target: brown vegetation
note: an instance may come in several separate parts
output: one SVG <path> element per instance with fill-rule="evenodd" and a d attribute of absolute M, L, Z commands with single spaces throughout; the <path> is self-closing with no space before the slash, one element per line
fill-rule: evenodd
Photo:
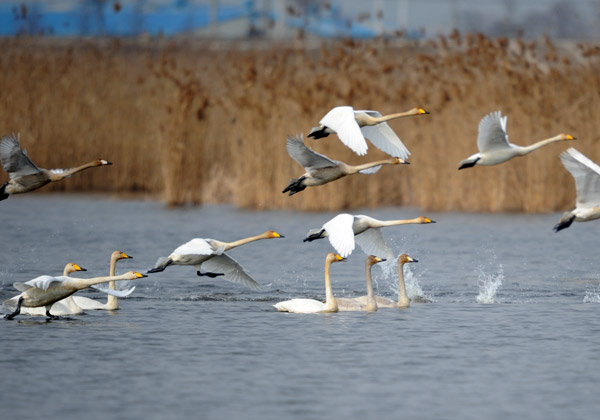
<path fill-rule="evenodd" d="M 510 211 L 544 212 L 565 209 L 574 203 L 574 181 L 561 165 L 557 154 L 572 145 L 595 161 L 600 161 L 599 134 L 600 76 L 597 46 L 570 45 L 570 49 L 560 48 L 546 40 L 535 42 L 456 35 L 422 43 L 382 41 L 325 43 L 319 48 L 307 48 L 303 41 L 294 44 L 248 49 L 240 45 L 217 49 L 201 42 L 84 41 L 64 43 L 19 38 L 0 40 L 0 132 L 20 131 L 22 145 L 39 166 L 47 168 L 71 166 L 101 156 L 115 165 L 102 171 L 90 171 L 44 190 L 89 191 L 148 194 L 163 198 L 169 204 L 229 203 L 248 208 L 289 208 L 305 210 L 335 210 L 345 208 L 388 206 L 414 206 L 429 210 Z M 331 107 L 348 104 L 360 109 L 376 109 L 385 114 L 424 106 L 432 115 L 395 120 L 390 124 L 412 152 L 411 166 L 385 167 L 376 175 L 350 177 L 288 197 L 280 191 L 304 170 L 286 154 L 285 141 L 287 134 L 307 133 Z M 557 143 L 496 167 L 479 167 L 457 171 L 459 161 L 476 152 L 477 125 L 486 113 L 500 109 L 507 115 L 510 140 L 523 146 L 564 131 L 579 137 L 575 143 Z M 306 143 L 329 157 L 353 164 L 364 162 L 333 137 Z M 386 157 L 371 145 L 368 161 Z"/>

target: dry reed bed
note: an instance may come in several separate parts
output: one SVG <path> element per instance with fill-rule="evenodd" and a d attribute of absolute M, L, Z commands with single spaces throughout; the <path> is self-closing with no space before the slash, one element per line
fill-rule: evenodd
<path fill-rule="evenodd" d="M 546 212 L 569 208 L 574 201 L 574 183 L 559 161 L 558 154 L 572 144 L 594 161 L 600 161 L 599 138 L 600 76 L 597 46 L 572 46 L 565 52 L 546 40 L 530 42 L 457 35 L 423 43 L 374 41 L 366 43 L 330 42 L 317 49 L 303 48 L 303 43 L 252 50 L 233 47 L 217 51 L 191 42 L 149 44 L 117 41 L 81 41 L 60 45 L 37 39 L 0 39 L 0 132 L 21 131 L 23 145 L 39 167 L 68 167 L 100 156 L 115 162 L 113 167 L 88 170 L 45 190 L 144 193 L 163 198 L 168 204 L 229 203 L 244 207 L 319 210 L 384 206 L 415 206 L 427 210 L 508 211 Z M 384 167 L 376 176 L 353 176 L 288 197 L 280 191 L 304 170 L 285 153 L 286 135 L 307 132 L 331 107 L 344 104 L 389 113 L 420 106 L 430 110 L 432 115 L 396 120 L 390 123 L 412 152 L 411 166 Z M 507 115 L 510 140 L 522 146 L 564 131 L 578 136 L 577 142 L 554 144 L 496 167 L 478 167 L 457 172 L 458 162 L 476 151 L 477 124 L 484 115 L 499 108 Z M 306 140 L 314 149 L 336 159 L 355 164 L 385 157 L 371 146 L 367 157 L 357 157 L 332 136 L 318 141 Z"/>

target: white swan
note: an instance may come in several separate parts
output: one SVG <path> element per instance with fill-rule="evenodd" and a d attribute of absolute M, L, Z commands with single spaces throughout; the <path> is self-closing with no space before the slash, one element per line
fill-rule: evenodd
<path fill-rule="evenodd" d="M 10 175 L 10 180 L 0 187 L 0 200 L 4 200 L 13 194 L 25 193 L 40 188 L 49 183 L 59 181 L 85 169 L 98 166 L 111 165 L 112 163 L 101 159 L 97 159 L 77 167 L 65 170 L 63 169 L 54 169 L 48 170 L 39 168 L 33 163 L 24 150 L 20 149 L 20 135 L 10 134 L 3 137 L 0 141 L 0 161 L 4 169 Z"/>
<path fill-rule="evenodd" d="M 487 115 L 480 121 L 477 142 L 479 152 L 460 162 L 459 170 L 472 167 L 476 164 L 487 166 L 496 165 L 504 162 L 514 157 L 523 156 L 536 150 L 548 144 L 559 141 L 574 140 L 576 139 L 569 134 L 561 134 L 535 143 L 529 146 L 520 146 L 509 143 L 506 132 L 507 120 L 506 116 L 502 117 L 500 110 Z"/>
<path fill-rule="evenodd" d="M 211 278 L 219 276 L 224 276 L 225 280 L 241 284 L 256 290 L 261 290 L 260 286 L 243 268 L 243 267 L 232 258 L 224 253 L 233 248 L 252 242 L 263 239 L 283 238 L 285 237 L 274 231 L 266 231 L 265 233 L 255 236 L 228 243 L 208 238 L 195 238 L 177 248 L 167 257 L 162 257 L 158 259 L 156 266 L 148 271 L 148 273 L 162 272 L 168 265 L 191 265 L 195 267 L 198 276 L 207 276 Z M 202 265 L 215 272 L 210 271 L 202 273 L 201 268 Z"/>
<path fill-rule="evenodd" d="M 414 108 L 406 112 L 383 116 L 378 111 L 366 110 L 355 110 L 350 106 L 338 106 L 329 111 L 320 121 L 320 126 L 312 128 L 308 136 L 316 140 L 337 133 L 342 143 L 359 155 L 367 154 L 368 147 L 364 137 L 369 139 L 375 147 L 392 156 L 407 159 L 410 153 L 398 137 L 386 122 L 393 119 L 402 117 L 428 114 L 430 113 L 421 108 Z"/>
<path fill-rule="evenodd" d="M 331 264 L 336 262 L 345 261 L 345 259 L 334 253 L 330 253 L 326 256 L 325 265 L 325 287 L 326 299 L 325 303 L 312 299 L 302 299 L 300 298 L 279 302 L 273 305 L 279 312 L 306 313 L 338 312 L 338 306 L 335 298 L 333 294 L 330 276 L 330 268 Z"/>
<path fill-rule="evenodd" d="M 398 302 L 381 296 L 374 296 L 378 307 L 389 308 L 402 308 L 410 306 L 410 300 L 407 294 L 404 279 L 403 270 L 405 263 L 417 262 L 419 261 L 411 257 L 406 254 L 403 254 L 398 257 Z M 362 304 L 366 304 L 366 296 L 355 298 Z"/>
<path fill-rule="evenodd" d="M 81 296 L 75 296 L 70 297 L 82 310 L 116 310 L 119 308 L 118 301 L 118 297 L 114 295 L 108 294 L 107 303 L 102 303 L 97 300 Z M 117 261 L 124 259 L 130 259 L 132 257 L 120 251 L 115 251 L 111 254 L 109 276 L 115 276 Z M 119 295 L 119 297 L 127 296 L 135 290 L 135 286 L 126 291 L 123 291 L 124 295 Z M 116 288 L 116 282 L 112 279 L 109 283 L 109 289 L 114 291 Z M 106 288 L 93 287 L 101 292 L 105 292 Z M 54 306 L 51 311 L 54 313 Z"/>
<path fill-rule="evenodd" d="M 387 258 L 394 258 L 394 254 L 392 250 L 385 240 L 380 229 L 381 227 L 409 224 L 427 224 L 435 222 L 428 218 L 422 216 L 412 219 L 383 221 L 364 215 L 354 215 L 342 213 L 338 215 L 326 223 L 319 229 L 311 229 L 304 240 L 306 242 L 328 237 L 331 244 L 338 253 L 343 257 L 349 256 L 355 248 L 355 241 L 360 245 L 362 249 L 366 254 L 381 255 Z"/>
<path fill-rule="evenodd" d="M 336 300 L 338 305 L 339 311 L 361 311 L 374 312 L 378 310 L 378 305 L 373 289 L 371 271 L 372 266 L 378 263 L 386 260 L 387 259 L 382 259 L 373 255 L 369 255 L 366 260 L 365 268 L 366 276 L 366 283 L 367 295 L 359 298 L 337 298 Z"/>
<path fill-rule="evenodd" d="M 576 206 L 573 210 L 566 212 L 554 227 L 556 232 L 569 227 L 573 221 L 582 222 L 594 220 L 600 218 L 600 167 L 585 156 L 572 147 L 560 155 L 562 163 L 575 179 L 577 196 L 576 201 Z"/>
<path fill-rule="evenodd" d="M 289 196 L 302 191 L 308 186 L 319 186 L 336 180 L 349 175 L 358 174 L 374 174 L 378 172 L 382 165 L 408 164 L 408 162 L 400 158 L 392 158 L 355 166 L 339 161 L 333 160 L 324 155 L 320 154 L 305 146 L 301 135 L 287 138 L 286 147 L 288 152 L 291 157 L 304 167 L 306 172 L 299 178 L 291 180 L 289 184 L 281 193 L 289 192 Z"/>
<path fill-rule="evenodd" d="M 55 277 L 43 275 L 24 283 L 16 282 L 12 285 L 22 293 L 18 296 L 17 307 L 13 313 L 5 315 L 5 318 L 11 320 L 20 313 L 22 306 L 27 307 L 46 307 L 45 315 L 51 318 L 57 318 L 49 312 L 54 303 L 71 295 L 78 291 L 94 285 L 113 280 L 132 280 L 148 276 L 133 271 L 117 276 L 98 277 L 87 279 L 81 279 L 63 276 Z M 10 302 L 6 300 L 5 304 Z"/>

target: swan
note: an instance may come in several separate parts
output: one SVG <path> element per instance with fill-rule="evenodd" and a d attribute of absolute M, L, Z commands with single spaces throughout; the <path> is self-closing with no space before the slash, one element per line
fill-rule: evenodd
<path fill-rule="evenodd" d="M 147 272 L 150 273 L 162 272 L 170 265 L 194 265 L 198 276 L 206 276 L 212 278 L 219 276 L 224 276 L 225 280 L 244 285 L 252 289 L 257 290 L 261 289 L 260 285 L 247 273 L 239 263 L 232 258 L 228 256 L 225 252 L 233 248 L 252 242 L 263 239 L 283 238 L 284 236 L 274 231 L 269 230 L 259 235 L 246 238 L 229 243 L 223 242 L 208 238 L 195 238 L 177 248 L 167 257 L 160 257 L 154 267 Z M 201 272 L 201 266 L 204 264 L 210 270 L 221 271 L 223 272 Z"/>
<path fill-rule="evenodd" d="M 570 148 L 564 152 L 560 156 L 562 163 L 575 179 L 577 196 L 576 201 L 576 207 L 572 210 L 565 213 L 553 229 L 556 232 L 569 227 L 573 221 L 582 222 L 594 220 L 600 218 L 600 167 L 574 148 Z"/>
<path fill-rule="evenodd" d="M 378 305 L 373 289 L 371 271 L 372 266 L 386 260 L 373 255 L 369 255 L 366 260 L 365 268 L 366 274 L 366 281 L 367 295 L 359 298 L 336 298 L 339 310 L 340 311 L 363 311 L 374 312 L 378 310 Z"/>
<path fill-rule="evenodd" d="M 13 285 L 16 289 L 22 292 L 18 297 L 16 310 L 12 313 L 5 315 L 6 319 L 11 320 L 20 313 L 22 306 L 27 307 L 45 307 L 45 315 L 52 319 L 58 318 L 49 312 L 54 303 L 71 295 L 78 291 L 97 284 L 113 280 L 133 280 L 139 278 L 148 277 L 133 270 L 119 276 L 111 276 L 82 279 L 63 276 L 55 277 L 44 275 L 23 283 L 16 281 Z"/>
<path fill-rule="evenodd" d="M 390 247 L 385 240 L 380 229 L 381 227 L 409 224 L 424 224 L 435 223 L 435 221 L 423 216 L 412 219 L 383 221 L 364 215 L 354 215 L 343 213 L 336 216 L 325 224 L 319 229 L 311 229 L 303 241 L 308 242 L 323 238 L 328 237 L 331 244 L 338 253 L 343 257 L 349 256 L 355 248 L 355 241 L 358 243 L 366 254 L 381 255 L 387 258 L 394 258 L 394 254 Z"/>
<path fill-rule="evenodd" d="M 299 178 L 291 180 L 289 184 L 281 193 L 289 192 L 289 196 L 302 191 L 308 186 L 319 186 L 336 180 L 346 176 L 358 173 L 365 174 L 374 174 L 378 172 L 382 165 L 408 164 L 409 162 L 397 157 L 373 162 L 355 166 L 339 161 L 333 160 L 324 155 L 320 154 L 305 146 L 302 135 L 294 137 L 288 136 L 286 146 L 289 155 L 301 165 L 305 168 L 306 172 Z"/>
<path fill-rule="evenodd" d="M 330 267 L 332 263 L 345 261 L 346 260 L 339 255 L 334 253 L 330 253 L 326 256 L 325 263 L 325 287 L 326 299 L 325 303 L 314 299 L 300 299 L 300 298 L 279 302 L 273 305 L 279 312 L 306 313 L 338 312 L 338 306 L 332 290 L 330 275 Z"/>
<path fill-rule="evenodd" d="M 38 189 L 51 182 L 60 181 L 76 173 L 92 167 L 108 165 L 112 165 L 112 163 L 102 159 L 97 159 L 77 167 L 69 169 L 52 169 L 50 170 L 39 168 L 32 162 L 25 151 L 20 148 L 20 135 L 11 134 L 2 137 L 0 141 L 0 161 L 4 170 L 8 173 L 10 177 L 9 181 L 0 186 L 0 201 L 6 199 L 12 194 L 24 193 Z"/>
<path fill-rule="evenodd" d="M 368 147 L 364 137 L 369 139 L 375 147 L 392 156 L 407 159 L 410 153 L 399 138 L 389 126 L 386 121 L 402 117 L 430 114 L 422 108 L 414 108 L 406 112 L 383 116 L 378 111 L 366 110 L 355 110 L 350 106 L 338 106 L 329 111 L 320 121 L 320 126 L 314 127 L 307 136 L 316 140 L 337 133 L 342 143 L 359 155 L 367 154 Z"/>
<path fill-rule="evenodd" d="M 378 307 L 389 308 L 404 308 L 410 306 L 410 300 L 407 294 L 404 280 L 403 269 L 406 263 L 418 262 L 418 260 L 411 257 L 406 254 L 403 254 L 398 257 L 398 291 L 399 295 L 398 302 L 381 296 L 374 296 Z M 366 304 L 367 300 L 367 296 L 362 296 L 355 299 L 361 304 Z"/>
<path fill-rule="evenodd" d="M 571 134 L 561 134 L 535 143 L 525 147 L 512 144 L 508 142 L 508 137 L 506 133 L 507 120 L 507 116 L 502 117 L 500 110 L 489 114 L 482 118 L 479 124 L 477 143 L 479 152 L 460 162 L 459 170 L 475 166 L 475 164 L 487 166 L 496 165 L 504 162 L 514 157 L 523 156 L 536 150 L 548 144 L 559 141 L 576 140 Z"/>
<path fill-rule="evenodd" d="M 108 299 L 106 303 L 102 303 L 94 299 L 81 296 L 73 296 L 71 297 L 80 308 L 84 310 L 118 310 L 119 308 L 117 296 L 108 294 Z M 131 259 L 132 257 L 120 251 L 115 251 L 111 254 L 110 263 L 110 267 L 109 276 L 115 276 L 116 266 L 117 261 L 124 259 Z M 116 290 L 116 284 L 114 280 L 109 281 L 109 290 Z M 124 292 L 124 295 L 119 295 L 119 297 L 123 297 L 133 293 L 135 286 Z M 105 288 L 93 287 L 103 292 L 105 292 Z"/>

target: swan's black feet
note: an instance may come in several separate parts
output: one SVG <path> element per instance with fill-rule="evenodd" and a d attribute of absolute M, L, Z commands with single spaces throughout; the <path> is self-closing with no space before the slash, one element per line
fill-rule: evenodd
<path fill-rule="evenodd" d="M 299 178 L 290 180 L 290 184 L 281 192 L 284 193 L 289 192 L 289 196 L 302 191 L 307 187 L 301 183 L 305 180 L 305 177 L 303 176 Z"/>
<path fill-rule="evenodd" d="M 564 220 L 560 220 L 559 223 L 556 224 L 553 229 L 556 232 L 558 232 L 563 229 L 567 228 L 572 224 L 575 219 L 575 217 L 574 215 Z"/>
<path fill-rule="evenodd" d="M 18 300 L 17 307 L 15 311 L 9 314 L 7 314 L 3 317 L 8 320 L 13 320 L 15 316 L 19 315 L 20 313 L 22 303 L 24 299 L 25 298 L 21 297 Z"/>
<path fill-rule="evenodd" d="M 224 276 L 224 273 L 216 273 L 208 272 L 202 273 L 199 271 L 197 271 L 197 275 L 200 276 L 207 276 L 210 278 L 214 278 L 218 276 Z"/>
<path fill-rule="evenodd" d="M 46 316 L 51 320 L 56 320 L 61 319 L 59 318 L 61 317 L 50 314 L 49 310 L 46 311 Z"/>
<path fill-rule="evenodd" d="M 321 239 L 322 237 L 322 235 L 325 231 L 325 229 L 321 229 L 320 231 L 316 233 L 310 234 L 305 238 L 304 237 L 303 242 L 310 242 L 314 240 Z"/>
<path fill-rule="evenodd" d="M 161 267 L 153 268 L 147 271 L 147 273 L 154 273 L 161 272 L 165 270 L 166 266 L 165 267 Z"/>

